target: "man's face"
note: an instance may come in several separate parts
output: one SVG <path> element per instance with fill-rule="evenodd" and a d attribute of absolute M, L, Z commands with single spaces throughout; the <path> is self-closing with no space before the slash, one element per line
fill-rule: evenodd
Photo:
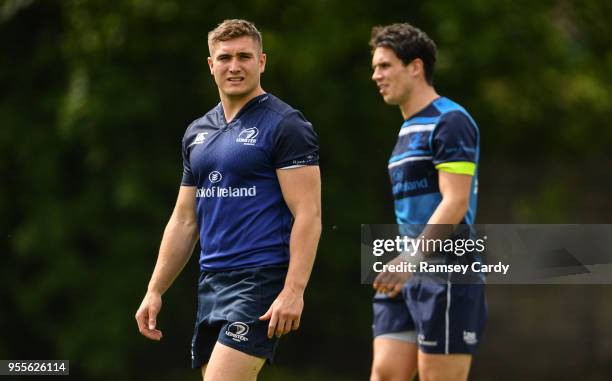
<path fill-rule="evenodd" d="M 265 54 L 259 52 L 259 47 L 256 41 L 248 36 L 244 36 L 231 40 L 218 42 L 213 45 L 211 53 L 212 57 L 208 57 L 208 62 L 210 70 L 221 93 L 229 97 L 236 98 L 244 97 L 249 95 L 259 87 L 260 83 L 260 75 L 264 72 L 266 59 Z"/>
<path fill-rule="evenodd" d="M 393 50 L 385 47 L 379 47 L 375 49 L 372 60 L 373 74 L 371 79 L 375 81 L 380 93 L 387 104 L 396 105 L 401 104 L 409 98 L 414 84 L 414 76 L 415 72 L 413 66 L 414 61 L 408 65 L 404 65 L 402 61 L 397 56 Z"/>

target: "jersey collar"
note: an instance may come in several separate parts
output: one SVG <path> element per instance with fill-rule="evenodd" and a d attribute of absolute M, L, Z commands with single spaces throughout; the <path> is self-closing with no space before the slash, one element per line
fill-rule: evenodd
<path fill-rule="evenodd" d="M 405 119 L 404 123 L 408 122 L 416 118 L 423 117 L 434 117 L 439 115 L 439 112 L 435 106 L 436 105 L 434 104 L 444 97 L 437 97 L 437 98 L 433 100 L 420 110 L 406 119 Z"/>
<path fill-rule="evenodd" d="M 252 109 L 256 108 L 260 104 L 266 102 L 269 98 L 271 94 L 265 93 L 253 98 L 246 103 L 239 111 L 233 119 L 232 122 L 238 119 L 246 113 Z M 225 119 L 225 116 L 223 106 L 221 102 L 217 106 L 217 121 L 219 126 L 224 126 L 228 124 Z"/>

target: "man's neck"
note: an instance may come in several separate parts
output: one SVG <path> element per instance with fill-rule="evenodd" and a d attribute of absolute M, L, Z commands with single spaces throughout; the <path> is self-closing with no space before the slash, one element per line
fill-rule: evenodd
<path fill-rule="evenodd" d="M 402 115 L 405 120 L 413 116 L 427 106 L 436 99 L 440 97 L 437 93 L 433 87 L 427 84 L 423 84 L 418 87 L 415 87 L 409 97 L 404 102 L 399 105 Z"/>
<path fill-rule="evenodd" d="M 259 87 L 247 95 L 239 97 L 235 97 L 224 95 L 220 93 L 220 97 L 224 112 L 225 119 L 227 123 L 231 122 L 243 107 L 251 100 L 256 97 L 265 93 L 261 87 Z"/>

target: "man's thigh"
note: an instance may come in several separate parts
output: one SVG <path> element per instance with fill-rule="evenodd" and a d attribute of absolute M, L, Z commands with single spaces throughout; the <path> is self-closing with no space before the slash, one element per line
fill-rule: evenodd
<path fill-rule="evenodd" d="M 286 270 L 286 266 L 276 266 L 263 268 L 234 270 L 230 272 L 206 274 L 204 278 L 200 279 L 198 311 L 192 342 L 192 365 L 194 369 L 201 368 L 202 364 L 210 362 L 213 351 L 219 343 L 251 356 L 273 360 L 278 339 L 274 336 L 271 340 L 267 336 L 268 322 L 259 320 L 269 307 L 283 287 Z"/>
<path fill-rule="evenodd" d="M 383 337 L 375 337 L 373 343 L 373 354 L 374 352 L 372 367 L 371 381 L 400 381 L 411 380 L 415 375 L 417 368 L 417 345 L 413 342 Z"/>
<path fill-rule="evenodd" d="M 217 342 L 213 350 L 208 363 L 202 366 L 203 380 L 206 381 L 255 381 L 259 372 L 264 364 L 265 359 L 246 354 L 223 344 Z"/>
<path fill-rule="evenodd" d="M 418 365 L 419 381 L 463 381 L 467 380 L 471 364 L 472 356 L 468 354 L 429 354 L 419 350 L 418 355 Z"/>
<path fill-rule="evenodd" d="M 406 297 L 406 302 L 411 312 L 418 335 L 418 343 L 420 351 L 429 354 L 471 354 L 475 353 L 481 340 L 486 320 L 486 304 L 483 284 L 454 284 L 450 282 L 444 283 L 427 276 L 417 276 L 404 290 Z"/>

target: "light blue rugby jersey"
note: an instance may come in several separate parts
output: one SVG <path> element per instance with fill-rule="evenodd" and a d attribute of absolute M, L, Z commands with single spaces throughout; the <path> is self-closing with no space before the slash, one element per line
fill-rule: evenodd
<path fill-rule="evenodd" d="M 475 164 L 475 168 L 468 211 L 460 223 L 467 224 L 474 224 L 476 212 L 478 185 L 479 133 L 476 123 L 464 108 L 447 98 L 440 97 L 403 123 L 399 132 L 397 142 L 391 156 L 388 166 L 395 206 L 397 224 L 423 225 L 427 223 L 442 199 L 438 184 L 438 174 L 437 165 L 454 162 L 469 162 Z"/>

